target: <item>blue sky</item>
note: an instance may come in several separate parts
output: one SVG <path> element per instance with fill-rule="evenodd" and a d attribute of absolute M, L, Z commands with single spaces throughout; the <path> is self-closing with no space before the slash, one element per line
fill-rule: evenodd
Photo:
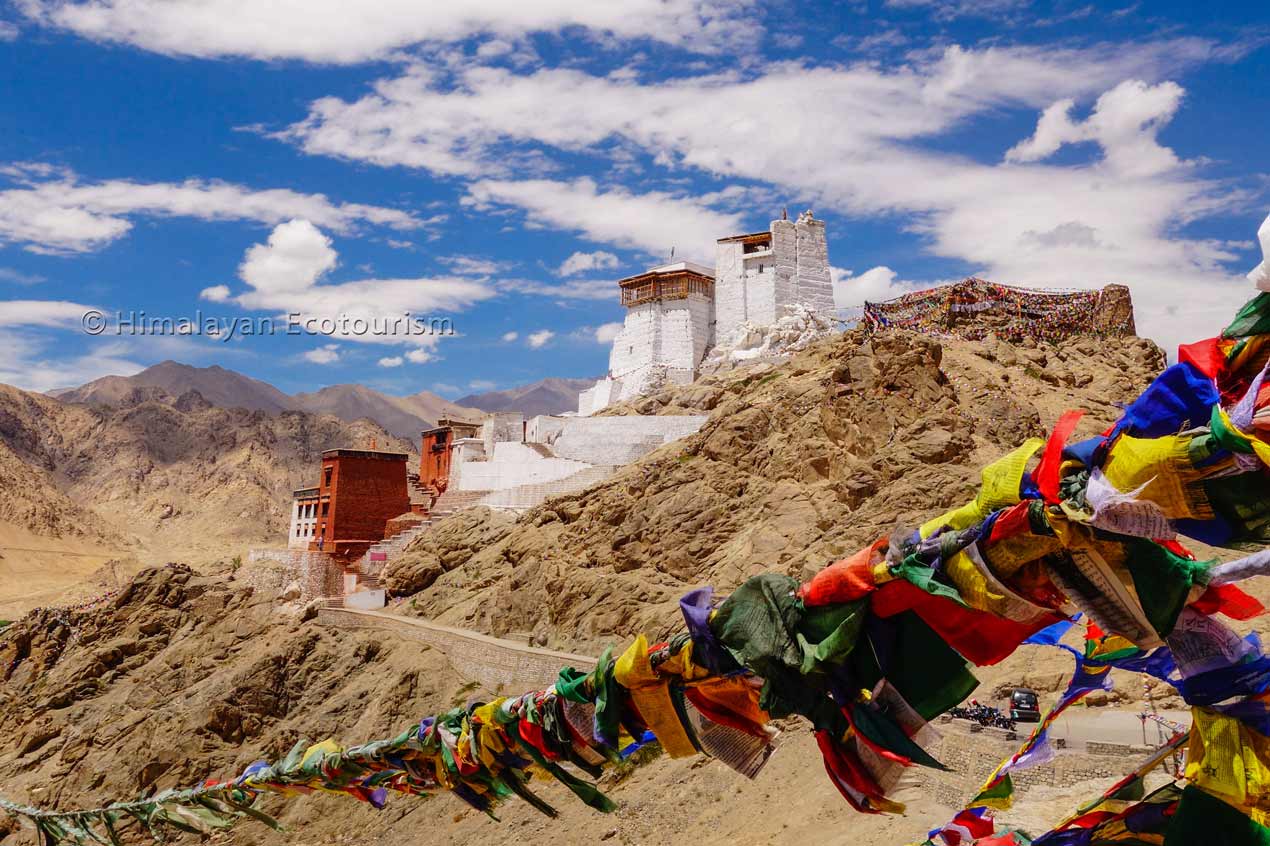
<path fill-rule="evenodd" d="M 1168 345 L 1214 333 L 1251 290 L 1244 275 L 1261 259 L 1254 234 L 1270 206 L 1270 11 L 1264 3 L 1222 3 L 1220 20 L 1195 4 L 924 0 L 816 3 L 674 0 L 436 3 L 423 0 L 94 0 L 0 0 L 0 383 L 45 391 L 171 359 L 236 369 L 293 391 L 355 381 L 400 395 L 426 389 L 451 396 L 550 377 L 603 374 L 613 327 L 622 317 L 614 283 L 669 252 L 713 263 L 713 239 L 762 228 L 786 206 L 825 218 L 842 307 L 973 274 L 1008 283 L 1082 288 L 1120 281 L 1133 287 L 1141 331 Z M 223 321 L 284 315 L 394 317 L 404 312 L 452 319 L 455 337 L 143 337 L 82 331 L 87 309 Z"/>

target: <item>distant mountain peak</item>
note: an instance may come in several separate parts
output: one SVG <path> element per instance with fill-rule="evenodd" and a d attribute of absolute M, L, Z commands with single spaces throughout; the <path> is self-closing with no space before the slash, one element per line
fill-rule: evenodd
<path fill-rule="evenodd" d="M 549 377 L 532 383 L 508 389 L 467 395 L 454 401 L 460 405 L 476 408 L 486 412 L 519 411 L 529 417 L 541 414 L 558 414 L 568 411 L 577 411 L 578 393 L 594 384 L 595 378 L 573 378 Z"/>

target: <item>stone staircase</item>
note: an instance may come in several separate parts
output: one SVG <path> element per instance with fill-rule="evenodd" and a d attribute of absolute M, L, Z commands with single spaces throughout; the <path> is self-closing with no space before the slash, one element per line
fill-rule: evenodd
<path fill-rule="evenodd" d="M 379 578 L 387 564 L 396 558 L 417 538 L 441 520 L 459 511 L 477 505 L 483 496 L 489 495 L 487 491 L 446 491 L 435 501 L 429 514 L 413 526 L 393 536 L 371 546 L 357 564 L 359 589 L 363 584 L 374 590 L 380 587 Z M 372 560 L 372 554 L 384 554 L 384 560 Z"/>
<path fill-rule="evenodd" d="M 408 473 L 407 478 L 409 498 L 412 510 L 416 510 L 417 506 L 422 506 L 422 510 L 430 510 L 433 503 L 432 491 L 421 483 L 419 475 L 415 473 Z"/>

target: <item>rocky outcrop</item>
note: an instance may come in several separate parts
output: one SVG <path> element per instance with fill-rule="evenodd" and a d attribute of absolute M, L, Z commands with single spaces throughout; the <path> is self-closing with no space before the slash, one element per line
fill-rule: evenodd
<path fill-rule="evenodd" d="M 831 317 L 804 305 L 795 304 L 786 308 L 786 314 L 778 319 L 775 324 L 759 326 L 747 322 L 741 325 L 728 337 L 718 339 L 716 345 L 709 350 L 699 369 L 702 374 L 712 373 L 755 361 L 782 361 L 792 354 L 805 349 L 813 343 L 837 331 L 837 327 Z"/>
<path fill-rule="evenodd" d="M 662 448 L 583 493 L 550 500 L 509 525 L 476 515 L 451 533 L 422 540 L 391 566 L 387 583 L 423 616 L 496 634 L 531 632 L 552 647 L 594 652 L 610 640 L 644 631 L 653 637 L 677 625 L 677 598 L 689 588 L 710 583 L 725 591 L 756 572 L 775 569 L 802 576 L 903 524 L 910 526 L 970 497 L 977 483 L 979 467 L 1030 436 L 1043 434 L 1066 407 L 1088 408 L 1081 436 L 1103 428 L 1121 413 L 1115 403 L 1133 398 L 1164 362 L 1153 343 L 1138 338 L 1074 339 L 1055 345 L 1004 341 L 943 343 L 916 334 L 852 332 L 817 342 L 782 365 L 742 368 L 642 398 L 632 408 L 643 413 L 711 413 L 699 433 Z M 471 543 L 482 532 L 490 543 Z"/>

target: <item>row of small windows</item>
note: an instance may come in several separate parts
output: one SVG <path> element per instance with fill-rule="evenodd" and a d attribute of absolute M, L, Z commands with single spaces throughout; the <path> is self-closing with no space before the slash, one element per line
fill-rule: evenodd
<path fill-rule="evenodd" d="M 311 519 L 317 517 L 317 503 L 311 503 L 301 506 L 298 515 L 300 519 Z M 329 502 L 322 502 L 321 516 L 326 517 L 329 513 Z"/>

